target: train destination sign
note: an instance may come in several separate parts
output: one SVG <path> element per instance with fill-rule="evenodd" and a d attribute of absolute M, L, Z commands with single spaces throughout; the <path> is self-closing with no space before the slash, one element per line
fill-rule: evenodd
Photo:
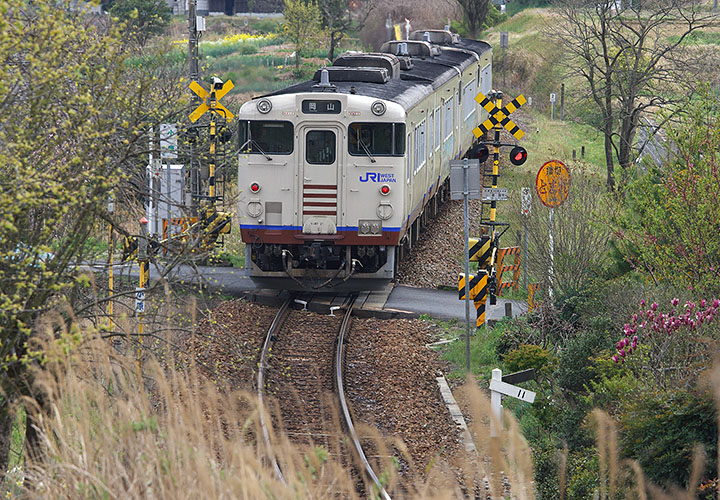
<path fill-rule="evenodd" d="M 340 114 L 341 110 L 341 102 L 338 100 L 303 100 L 301 105 L 303 114 Z"/>
<path fill-rule="evenodd" d="M 559 206 L 564 202 L 568 195 L 570 187 L 570 176 L 568 168 L 561 162 L 557 160 L 552 160 L 545 163 L 539 170 L 536 179 L 536 190 L 539 197 L 543 204 L 551 208 L 555 208 Z"/>

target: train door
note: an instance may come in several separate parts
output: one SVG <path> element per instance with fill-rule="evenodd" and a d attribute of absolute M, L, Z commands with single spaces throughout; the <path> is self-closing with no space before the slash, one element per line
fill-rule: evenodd
<path fill-rule="evenodd" d="M 342 160 L 342 148 L 343 132 L 338 126 L 307 126 L 301 129 L 301 153 L 300 157 L 301 167 L 301 206 L 303 233 L 308 234 L 336 234 L 340 209 L 338 205 L 339 183 Z"/>

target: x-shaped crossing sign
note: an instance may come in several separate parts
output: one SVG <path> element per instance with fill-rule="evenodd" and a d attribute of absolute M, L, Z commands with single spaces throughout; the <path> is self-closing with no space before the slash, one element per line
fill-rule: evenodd
<path fill-rule="evenodd" d="M 235 116 L 218 101 L 235 86 L 229 79 L 221 88 L 214 91 L 214 103 L 210 96 L 210 92 L 206 91 L 201 85 L 194 81 L 190 83 L 189 88 L 203 100 L 202 104 L 195 109 L 189 116 L 190 119 L 194 124 L 206 111 L 211 110 L 229 121 Z"/>
<path fill-rule="evenodd" d="M 480 91 L 474 99 L 489 113 L 489 117 L 480 125 L 473 130 L 474 135 L 478 138 L 491 129 L 496 125 L 501 125 L 507 129 L 516 139 L 521 139 L 525 134 L 508 116 L 527 102 L 522 94 L 499 110 L 495 105 Z"/>

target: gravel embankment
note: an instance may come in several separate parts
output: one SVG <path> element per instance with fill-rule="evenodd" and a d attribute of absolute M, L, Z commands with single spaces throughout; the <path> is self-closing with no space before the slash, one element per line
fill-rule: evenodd
<path fill-rule="evenodd" d="M 462 272 L 462 259 L 464 248 L 464 210 L 462 201 L 448 201 L 442 206 L 438 215 L 421 234 L 420 239 L 412 249 L 408 257 L 401 263 L 396 283 L 406 285 L 429 288 L 448 287 L 453 288 L 457 286 L 458 274 Z M 470 236 L 479 236 L 479 222 L 481 214 L 481 204 L 479 200 L 470 200 L 469 204 L 470 226 Z"/>

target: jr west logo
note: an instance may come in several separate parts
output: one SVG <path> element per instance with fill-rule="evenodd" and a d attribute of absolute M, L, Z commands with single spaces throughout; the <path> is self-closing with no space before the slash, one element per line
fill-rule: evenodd
<path fill-rule="evenodd" d="M 360 182 L 391 183 L 395 183 L 396 181 L 394 173 L 382 173 L 368 172 L 363 176 L 359 177 Z"/>

